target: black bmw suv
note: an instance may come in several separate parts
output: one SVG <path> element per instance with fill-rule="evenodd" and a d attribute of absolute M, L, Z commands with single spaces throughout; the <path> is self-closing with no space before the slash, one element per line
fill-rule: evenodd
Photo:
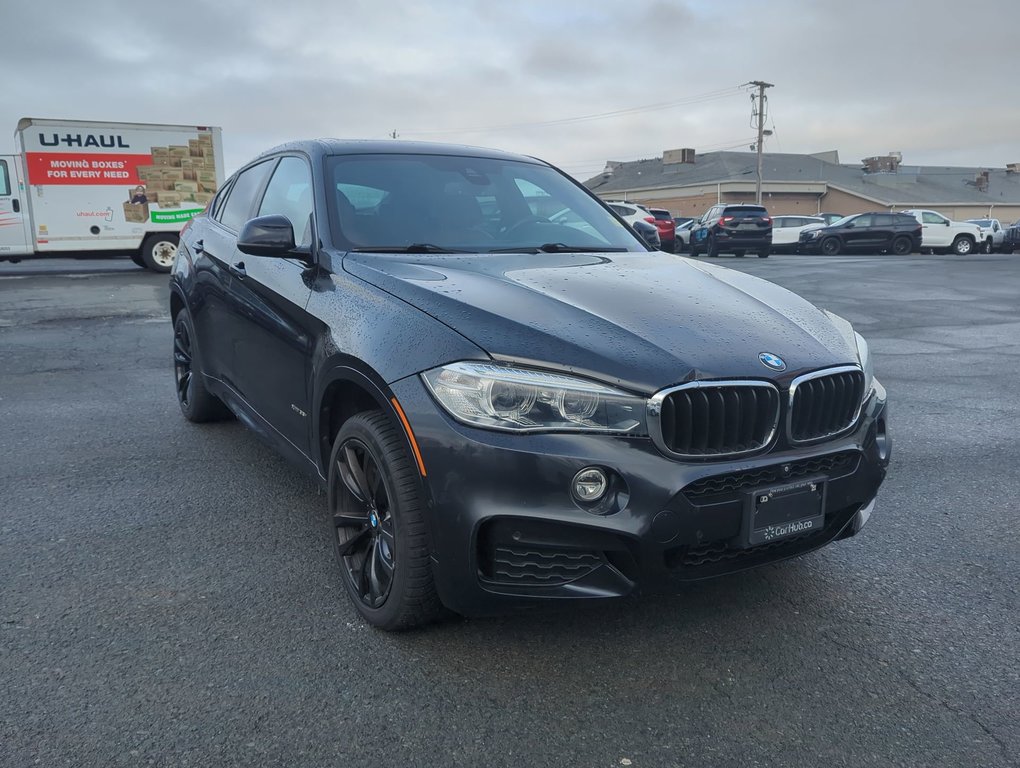
<path fill-rule="evenodd" d="M 922 224 L 911 215 L 885 212 L 870 212 L 843 217 L 827 226 L 800 232 L 798 248 L 803 252 L 836 255 L 840 253 L 856 251 L 887 252 L 902 255 L 921 250 Z"/>
<path fill-rule="evenodd" d="M 741 258 L 748 251 L 752 251 L 762 258 L 769 257 L 772 241 L 772 220 L 766 208 L 759 205 L 733 204 L 728 205 L 720 204 L 709 209 L 693 227 L 690 236 L 690 255 L 696 257 L 702 252 L 711 257 L 716 257 L 721 253 L 731 253 Z"/>
<path fill-rule="evenodd" d="M 234 415 L 321 483 L 327 490 L 330 536 L 342 583 L 361 616 L 376 627 L 396 629 L 423 624 L 447 608 L 470 615 L 528 601 L 616 597 L 731 572 L 797 555 L 857 533 L 871 515 L 889 458 L 885 390 L 873 374 L 868 345 L 845 320 L 759 278 L 651 250 L 605 205 L 565 174 L 536 159 L 494 151 L 434 144 L 320 140 L 283 145 L 243 166 L 183 232 L 170 283 L 177 399 L 185 418 L 197 423 Z"/>

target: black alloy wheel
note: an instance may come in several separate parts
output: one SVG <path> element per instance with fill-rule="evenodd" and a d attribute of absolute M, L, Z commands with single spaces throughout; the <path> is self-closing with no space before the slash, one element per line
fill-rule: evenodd
<path fill-rule="evenodd" d="M 230 416 L 230 412 L 223 403 L 206 389 L 195 345 L 193 329 L 186 313 L 183 309 L 176 317 L 174 323 L 173 357 L 177 398 L 183 415 L 190 421 L 198 423 L 219 420 Z"/>
<path fill-rule="evenodd" d="M 396 534 L 390 499 L 379 464 L 366 444 L 357 438 L 348 438 L 341 446 L 337 456 L 337 472 L 344 487 L 342 507 L 333 514 L 336 554 L 362 603 L 376 610 L 384 604 L 391 591 L 396 565 Z"/>
<path fill-rule="evenodd" d="M 825 255 L 835 255 L 839 254 L 841 247 L 839 239 L 835 237 L 828 237 L 823 240 L 820 247 L 821 253 Z"/>
<path fill-rule="evenodd" d="M 718 258 L 719 254 L 716 241 L 714 236 L 710 235 L 708 236 L 706 244 L 706 256 L 713 258 Z"/>
<path fill-rule="evenodd" d="M 333 548 L 344 586 L 358 611 L 370 623 L 382 629 L 397 630 L 425 624 L 435 619 L 442 609 L 433 585 L 430 553 L 416 478 L 417 468 L 408 454 L 403 435 L 385 414 L 377 411 L 359 413 L 343 424 L 335 440 L 329 471 L 329 500 Z"/>
<path fill-rule="evenodd" d="M 893 240 L 891 251 L 896 255 L 905 255 L 910 253 L 912 244 L 908 237 L 898 237 Z"/>

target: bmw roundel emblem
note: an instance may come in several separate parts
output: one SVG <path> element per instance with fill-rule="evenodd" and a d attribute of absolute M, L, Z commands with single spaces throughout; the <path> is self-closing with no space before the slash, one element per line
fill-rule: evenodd
<path fill-rule="evenodd" d="M 782 371 L 786 369 L 786 364 L 784 360 L 778 356 L 771 353 L 764 352 L 759 355 L 759 359 L 762 364 L 771 369 L 777 371 Z"/>

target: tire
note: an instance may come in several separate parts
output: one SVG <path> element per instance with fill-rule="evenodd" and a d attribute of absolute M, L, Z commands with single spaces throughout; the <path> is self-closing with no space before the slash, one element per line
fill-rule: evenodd
<path fill-rule="evenodd" d="M 142 259 L 140 252 L 135 252 L 130 254 L 130 258 L 133 263 L 142 268 L 146 268 L 146 265 Z"/>
<path fill-rule="evenodd" d="M 975 248 L 975 242 L 970 237 L 963 235 L 959 235 L 953 242 L 951 248 L 951 252 L 957 255 L 967 255 L 973 252 Z"/>
<path fill-rule="evenodd" d="M 910 253 L 912 249 L 912 244 L 910 238 L 906 237 L 896 237 L 893 241 L 890 249 L 893 254 L 898 255 L 906 255 Z"/>
<path fill-rule="evenodd" d="M 820 245 L 820 252 L 824 255 L 838 255 L 841 250 L 841 244 L 838 238 L 832 237 L 828 237 L 823 240 Z"/>
<path fill-rule="evenodd" d="M 186 311 L 181 310 L 174 319 L 173 358 L 177 399 L 183 415 L 191 422 L 200 423 L 221 420 L 227 418 L 231 415 L 226 406 L 206 389 L 197 348 L 194 342 L 195 336 L 194 331 Z"/>
<path fill-rule="evenodd" d="M 768 258 L 770 254 L 770 253 L 769 249 L 764 249 L 759 251 L 757 255 L 758 255 L 759 258 Z"/>
<path fill-rule="evenodd" d="M 172 267 L 179 242 L 179 236 L 175 233 L 154 233 L 146 237 L 140 249 L 139 256 L 145 268 L 155 272 L 168 273 Z"/>
<path fill-rule="evenodd" d="M 992 238 L 987 238 L 983 246 L 982 252 L 986 254 L 990 254 L 994 252 L 994 246 Z"/>
<path fill-rule="evenodd" d="M 394 631 L 420 626 L 435 620 L 444 612 L 433 582 L 431 557 L 415 463 L 409 455 L 404 435 L 388 416 L 379 411 L 368 411 L 357 414 L 344 423 L 335 439 L 329 466 L 329 497 L 331 540 L 344 587 L 357 610 L 368 623 L 380 629 Z"/>
<path fill-rule="evenodd" d="M 719 254 L 714 236 L 710 235 L 706 241 L 706 255 L 711 258 L 718 258 Z"/>
<path fill-rule="evenodd" d="M 689 254 L 692 258 L 696 258 L 700 255 L 692 234 L 692 237 L 689 246 Z"/>
<path fill-rule="evenodd" d="M 745 254 L 745 251 L 741 250 L 735 250 L 733 255 L 737 258 L 743 258 Z"/>

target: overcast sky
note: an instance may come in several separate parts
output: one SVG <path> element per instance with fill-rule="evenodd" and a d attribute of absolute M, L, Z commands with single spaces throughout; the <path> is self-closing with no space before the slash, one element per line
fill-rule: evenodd
<path fill-rule="evenodd" d="M 905 163 L 999 167 L 1020 160 L 1020 1 L 1012 0 L 842 2 L 781 0 L 344 0 L 259 3 L 242 1 L 134 3 L 108 0 L 3 0 L 6 73 L 0 107 L 0 152 L 12 151 L 15 122 L 22 116 L 221 125 L 228 173 L 262 150 L 287 140 L 312 137 L 383 138 L 395 130 L 400 138 L 472 144 L 537 155 L 584 179 L 595 174 L 609 160 L 634 160 L 688 145 L 701 151 L 748 147 L 754 138 L 747 81 L 770 81 L 766 151 L 809 152 L 837 149 L 844 163 L 898 149 Z"/>

